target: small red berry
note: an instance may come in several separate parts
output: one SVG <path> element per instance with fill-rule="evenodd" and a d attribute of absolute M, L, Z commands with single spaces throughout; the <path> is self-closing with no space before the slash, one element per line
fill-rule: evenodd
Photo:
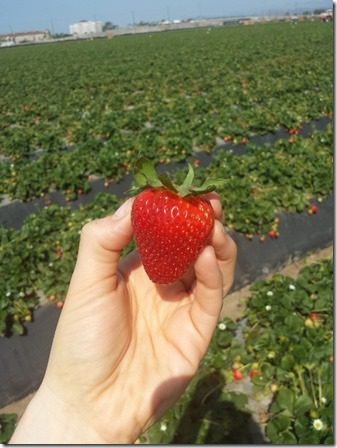
<path fill-rule="evenodd" d="M 243 375 L 242 374 L 239 370 L 235 369 L 232 369 L 232 375 L 235 381 L 241 381 L 243 379 Z"/>
<path fill-rule="evenodd" d="M 56 304 L 56 307 L 60 310 L 63 308 L 64 304 L 64 302 L 60 301 L 59 300 Z"/>
<path fill-rule="evenodd" d="M 318 320 L 318 316 L 316 312 L 311 312 L 310 315 L 310 319 L 314 322 L 316 322 Z"/>
<path fill-rule="evenodd" d="M 199 159 L 195 159 L 193 162 L 193 164 L 195 167 L 199 167 L 201 162 L 200 161 Z"/>
<path fill-rule="evenodd" d="M 232 140 L 232 137 L 228 135 L 226 135 L 227 136 L 224 136 L 223 140 L 225 141 L 223 142 L 228 142 Z"/>
<path fill-rule="evenodd" d="M 309 214 L 317 214 L 318 211 L 318 207 L 317 206 L 313 204 L 313 205 L 310 206 L 309 210 Z"/>
<path fill-rule="evenodd" d="M 259 371 L 256 369 L 252 368 L 250 371 L 249 376 L 252 378 L 258 375 L 259 375 Z"/>
<path fill-rule="evenodd" d="M 63 252 L 63 251 L 62 247 L 58 246 L 57 248 L 56 246 L 55 253 L 56 257 L 59 258 L 62 256 Z"/>
<path fill-rule="evenodd" d="M 288 134 L 291 135 L 297 135 L 299 130 L 298 128 L 292 128 L 288 130 Z"/>
<path fill-rule="evenodd" d="M 276 239 L 278 236 L 278 232 L 277 234 L 276 230 L 273 229 L 268 232 L 268 236 L 273 239 Z"/>

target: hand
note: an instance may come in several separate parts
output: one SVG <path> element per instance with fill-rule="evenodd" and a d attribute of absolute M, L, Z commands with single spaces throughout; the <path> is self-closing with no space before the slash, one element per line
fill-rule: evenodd
<path fill-rule="evenodd" d="M 82 230 L 77 261 L 55 335 L 48 365 L 42 384 L 23 416 L 10 443 L 132 443 L 178 399 L 195 373 L 206 351 L 219 317 L 224 297 L 232 285 L 236 258 L 236 246 L 230 237 L 224 232 L 220 202 L 215 194 L 208 195 L 216 214 L 215 224 L 210 243 L 200 254 L 193 268 L 179 281 L 171 285 L 157 285 L 151 282 L 143 268 L 137 251 L 132 252 L 119 264 L 120 252 L 133 239 L 130 212 L 133 200 L 129 199 L 114 215 L 88 223 Z"/>

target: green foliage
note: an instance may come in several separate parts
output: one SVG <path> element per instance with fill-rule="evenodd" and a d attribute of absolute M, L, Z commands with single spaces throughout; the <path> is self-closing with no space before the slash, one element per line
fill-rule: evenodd
<path fill-rule="evenodd" d="M 17 420 L 17 415 L 15 414 L 0 414 L 0 444 L 4 444 L 8 443 L 14 431 Z"/>
<path fill-rule="evenodd" d="M 239 232 L 249 235 L 258 234 L 262 236 L 266 235 L 270 230 L 278 228 L 279 215 L 283 212 L 302 212 L 309 209 L 310 202 L 315 198 L 321 201 L 333 191 L 333 185 L 332 140 L 333 136 L 331 126 L 324 132 L 314 132 L 310 138 L 297 137 L 293 144 L 283 140 L 278 141 L 273 145 L 267 144 L 260 147 L 253 145 L 247 145 L 247 152 L 241 156 L 236 156 L 231 152 L 225 149 L 216 154 L 212 163 L 205 169 L 198 170 L 196 175 L 200 178 L 214 177 L 224 179 L 224 183 L 218 187 L 217 191 L 221 198 L 223 208 L 226 212 L 226 225 Z"/>
<path fill-rule="evenodd" d="M 247 394 L 231 390 L 230 386 L 234 381 L 232 370 L 235 363 L 244 377 L 242 382 L 250 382 L 254 390 L 248 397 L 271 396 L 266 425 L 259 430 L 264 432 L 264 437 L 274 444 L 331 444 L 333 440 L 333 374 L 332 365 L 333 343 L 333 269 L 332 260 L 325 260 L 304 268 L 296 279 L 275 274 L 270 280 L 259 281 L 254 284 L 244 318 L 236 324 L 227 318 L 219 324 L 203 362 L 193 382 L 175 406 L 157 423 L 143 435 L 141 441 L 154 444 L 163 443 L 212 443 L 255 443 L 249 430 L 252 424 L 251 409 Z"/>
<path fill-rule="evenodd" d="M 145 155 L 154 162 L 183 161 L 197 149 L 212 150 L 217 139 L 230 136 L 236 143 L 255 134 L 261 134 L 283 127 L 290 129 L 309 121 L 332 113 L 332 25 L 307 22 L 294 27 L 287 23 L 270 24 L 253 27 L 223 27 L 208 33 L 203 30 L 195 30 L 139 36 L 127 36 L 116 39 L 28 47 L 2 50 L 0 56 L 0 81 L 2 94 L 0 98 L 0 155 L 8 158 L 0 164 L 0 194 L 24 200 L 40 196 L 53 189 L 64 192 L 69 199 L 74 199 L 80 190 L 85 191 L 89 189 L 88 181 L 92 175 L 118 180 L 127 172 L 133 160 Z M 43 148 L 39 158 L 34 155 Z M 270 174 L 274 177 L 280 174 L 275 172 Z"/>
<path fill-rule="evenodd" d="M 32 321 L 32 311 L 38 307 L 40 302 L 40 291 L 52 301 L 64 300 L 76 258 L 80 231 L 84 224 L 90 220 L 102 217 L 114 211 L 118 204 L 116 197 L 108 194 L 100 194 L 88 205 L 82 206 L 76 211 L 54 205 L 44 208 L 41 212 L 28 216 L 20 230 L 0 228 L 0 335 L 24 333 L 24 321 Z"/>

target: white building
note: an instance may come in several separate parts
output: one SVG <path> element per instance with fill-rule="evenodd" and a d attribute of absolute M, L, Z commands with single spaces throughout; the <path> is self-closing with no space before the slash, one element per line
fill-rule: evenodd
<path fill-rule="evenodd" d="M 31 31 L 27 32 L 12 33 L 0 36 L 1 46 L 8 46 L 25 43 L 30 42 L 42 42 L 47 40 L 51 38 L 49 31 Z"/>
<path fill-rule="evenodd" d="M 89 21 L 83 20 L 79 22 L 71 25 L 70 24 L 69 30 L 70 28 L 70 34 L 81 37 L 100 34 L 103 32 L 103 22 L 97 21 Z"/>

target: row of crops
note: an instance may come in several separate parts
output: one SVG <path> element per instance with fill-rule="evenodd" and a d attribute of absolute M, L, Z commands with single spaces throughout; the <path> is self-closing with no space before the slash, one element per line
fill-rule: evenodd
<path fill-rule="evenodd" d="M 122 38 L 89 42 L 2 50 L 0 54 L 0 108 L 2 112 L 0 118 L 0 195 L 27 200 L 55 189 L 63 192 L 70 199 L 90 189 L 90 180 L 94 175 L 117 181 L 128 171 L 135 157 L 145 155 L 159 163 L 182 160 L 197 150 L 211 151 L 216 141 L 222 139 L 245 143 L 251 136 L 285 128 L 291 130 L 299 128 L 302 124 L 332 113 L 332 27 L 328 24 L 307 22 L 294 27 L 290 24 L 272 24 L 250 28 L 236 27 L 224 29 L 200 30 Z"/>
<path fill-rule="evenodd" d="M 320 202 L 333 190 L 332 149 L 332 130 L 324 132 L 316 132 L 309 138 L 290 143 L 280 140 L 274 145 L 266 145 L 259 148 L 248 146 L 246 154 L 239 157 L 224 149 L 217 153 L 212 163 L 206 168 L 196 170 L 197 178 L 213 177 L 222 178 L 226 181 L 218 190 L 226 216 L 226 226 L 251 238 L 257 233 L 261 242 L 270 237 L 274 238 L 278 236 L 278 228 L 284 211 L 297 212 L 318 213 L 320 208 L 311 204 L 313 196 Z M 3 298 L 0 313 L 0 334 L 12 332 L 21 334 L 24 330 L 22 324 L 25 320 L 31 321 L 31 311 L 39 306 L 41 293 L 52 301 L 57 302 L 64 299 L 74 265 L 81 228 L 86 222 L 113 212 L 122 200 L 108 193 L 100 193 L 89 205 L 83 205 L 76 211 L 56 205 L 50 205 L 38 213 L 28 216 L 19 230 L 0 228 L 0 264 L 1 274 L 0 290 Z M 180 170 L 175 173 L 176 178 L 185 176 L 185 170 Z"/>

